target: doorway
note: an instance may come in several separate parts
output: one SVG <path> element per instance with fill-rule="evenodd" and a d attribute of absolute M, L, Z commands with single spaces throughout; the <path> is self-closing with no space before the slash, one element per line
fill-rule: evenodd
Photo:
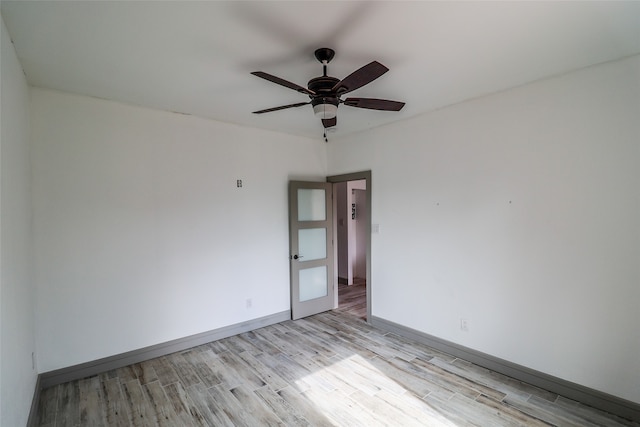
<path fill-rule="evenodd" d="M 371 171 L 353 173 L 328 177 L 326 181 L 334 184 L 334 201 L 333 205 L 334 215 L 334 265 L 336 265 L 334 277 L 338 292 L 335 293 L 335 305 L 338 309 L 347 311 L 368 322 L 371 317 L 372 294 L 371 289 Z"/>

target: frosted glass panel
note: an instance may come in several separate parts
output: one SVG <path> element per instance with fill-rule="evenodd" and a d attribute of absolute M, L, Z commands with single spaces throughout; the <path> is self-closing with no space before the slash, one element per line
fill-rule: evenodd
<path fill-rule="evenodd" d="M 299 270 L 299 301 L 302 302 L 321 297 L 327 296 L 328 292 L 327 279 L 327 266 L 321 266 L 312 268 Z"/>
<path fill-rule="evenodd" d="M 327 257 L 326 250 L 326 228 L 314 228 L 312 229 L 299 229 L 298 233 L 299 253 L 303 261 L 307 261 L 320 259 L 324 259 Z"/>
<path fill-rule="evenodd" d="M 298 189 L 298 221 L 323 221 L 326 219 L 325 196 L 325 189 Z"/>

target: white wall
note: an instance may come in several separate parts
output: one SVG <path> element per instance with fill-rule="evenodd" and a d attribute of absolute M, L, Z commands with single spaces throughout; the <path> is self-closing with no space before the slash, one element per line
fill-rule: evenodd
<path fill-rule="evenodd" d="M 372 222 L 380 225 L 380 234 L 372 235 L 372 314 L 479 351 L 636 402 L 640 402 L 640 309 L 640 57 L 631 57 L 457 105 L 390 126 L 329 144 L 329 175 L 372 169 Z M 469 332 L 460 331 L 460 318 L 468 319 Z"/>
<path fill-rule="evenodd" d="M 363 193 L 366 188 L 366 180 L 358 180 L 356 181 L 351 181 L 347 183 L 347 192 L 349 212 L 348 230 L 349 238 L 349 285 L 353 284 L 353 278 L 366 278 L 366 240 L 363 232 L 366 228 L 368 220 L 366 216 L 366 194 Z M 354 202 L 356 205 L 356 220 L 351 219 L 352 215 L 351 209 Z M 363 190 L 359 195 L 356 190 Z"/>
<path fill-rule="evenodd" d="M 351 209 L 347 199 L 347 182 L 334 183 L 334 199 L 336 202 L 336 229 L 338 245 L 337 246 L 337 254 L 338 260 L 337 264 L 338 276 L 348 282 L 349 272 L 349 254 L 348 225 L 351 218 L 350 213 Z"/>
<path fill-rule="evenodd" d="M 39 361 L 41 373 L 289 310 L 289 288 L 287 184 L 289 179 L 325 180 L 326 172 L 326 150 L 324 142 L 245 128 L 198 118 L 144 109 L 86 97 L 32 89 L 34 205 Z M 236 179 L 243 179 L 243 188 L 236 188 Z M 250 297 L 252 308 L 246 308 Z"/>
<path fill-rule="evenodd" d="M 0 17 L 1 24 L 0 114 L 0 318 L 0 426 L 17 426 L 26 425 L 36 381 L 36 371 L 32 365 L 32 354 L 35 350 L 34 313 L 34 302 L 32 276 L 32 245 L 29 146 L 29 89 L 4 23 Z"/>
<path fill-rule="evenodd" d="M 352 204 L 357 202 L 353 191 L 358 189 L 362 190 L 366 189 L 366 180 L 357 180 L 338 183 L 334 184 L 337 215 L 338 260 L 338 276 L 345 280 L 347 285 L 352 285 L 354 277 L 358 277 L 362 278 L 366 277 L 366 252 L 364 239 L 362 235 L 358 233 L 359 227 L 366 226 L 367 219 L 361 220 L 363 212 L 361 208 L 358 212 L 358 216 L 355 221 L 352 218 Z"/>

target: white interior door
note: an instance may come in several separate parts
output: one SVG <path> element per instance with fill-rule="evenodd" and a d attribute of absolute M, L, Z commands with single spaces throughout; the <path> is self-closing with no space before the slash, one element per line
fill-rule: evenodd
<path fill-rule="evenodd" d="M 333 236 L 332 183 L 291 181 L 289 186 L 290 224 L 290 258 L 292 319 L 297 319 L 328 310 L 333 309 L 335 304 Z"/>

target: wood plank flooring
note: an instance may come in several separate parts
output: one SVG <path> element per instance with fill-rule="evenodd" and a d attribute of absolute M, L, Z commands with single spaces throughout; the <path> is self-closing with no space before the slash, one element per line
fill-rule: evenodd
<path fill-rule="evenodd" d="M 337 310 L 351 314 L 361 319 L 366 320 L 367 309 L 366 302 L 366 283 L 362 280 L 352 285 L 340 284 L 338 286 L 339 302 L 339 306 Z"/>
<path fill-rule="evenodd" d="M 210 343 L 184 351 L 46 389 L 42 392 L 37 425 L 45 426 L 394 426 L 640 426 L 633 423 L 493 372 L 390 333 L 374 328 L 346 311 L 337 310 L 294 321 L 288 321 Z"/>

